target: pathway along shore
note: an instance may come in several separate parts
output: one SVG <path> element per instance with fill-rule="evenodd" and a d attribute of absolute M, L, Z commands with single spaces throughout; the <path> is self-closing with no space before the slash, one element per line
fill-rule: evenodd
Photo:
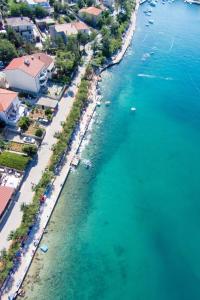
<path fill-rule="evenodd" d="M 79 131 L 76 135 L 72 144 L 71 149 L 67 155 L 64 163 L 59 175 L 57 175 L 53 183 L 53 189 L 51 195 L 46 199 L 45 203 L 41 208 L 37 221 L 27 242 L 27 251 L 26 248 L 23 256 L 22 254 L 20 265 L 16 272 L 11 276 L 7 282 L 2 295 L 0 299 L 4 300 L 11 299 L 15 298 L 27 274 L 42 237 L 59 198 L 63 186 L 69 174 L 71 165 L 79 149 L 84 137 L 86 133 L 91 120 L 96 109 L 97 101 L 97 97 L 96 88 L 98 83 L 98 79 L 96 76 L 92 83 L 89 95 L 90 102 L 86 110 L 82 116 L 80 122 L 80 127 Z M 137 0 L 135 9 L 132 14 L 129 27 L 123 40 L 123 44 L 121 50 L 113 57 L 111 62 L 101 70 L 101 72 L 107 68 L 111 66 L 119 63 L 123 58 L 131 42 L 133 34 L 135 30 L 136 26 L 136 16 L 139 5 L 139 1 Z"/>

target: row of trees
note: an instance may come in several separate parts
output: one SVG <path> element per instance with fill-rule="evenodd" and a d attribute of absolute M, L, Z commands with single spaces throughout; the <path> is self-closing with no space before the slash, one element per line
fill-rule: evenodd
<path fill-rule="evenodd" d="M 6 64 L 10 62 L 15 57 L 33 53 L 35 50 L 35 46 L 31 43 L 23 39 L 22 36 L 9 26 L 6 32 L 7 33 L 1 33 L 0 36 L 0 61 L 2 61 Z"/>
<path fill-rule="evenodd" d="M 33 7 L 30 6 L 26 3 L 22 2 L 20 3 L 15 3 L 11 4 L 10 9 L 10 15 L 18 17 L 19 16 L 23 16 L 31 18 L 42 18 L 48 15 L 47 11 L 44 8 L 39 5 L 37 5 Z"/>
<path fill-rule="evenodd" d="M 107 11 L 103 13 L 101 18 L 99 21 L 98 25 L 101 29 L 101 34 L 102 38 L 100 42 L 94 43 L 94 51 L 95 55 L 94 57 L 93 64 L 98 67 L 104 63 L 108 59 L 121 48 L 123 34 L 124 34 L 128 27 L 131 16 L 132 11 L 135 6 L 135 0 L 119 0 L 117 4 L 118 4 L 118 13 L 116 17 L 111 17 L 110 13 Z"/>

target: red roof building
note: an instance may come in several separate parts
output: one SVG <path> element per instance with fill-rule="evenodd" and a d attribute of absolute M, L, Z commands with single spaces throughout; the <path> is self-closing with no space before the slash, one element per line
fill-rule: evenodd
<path fill-rule="evenodd" d="M 13 188 L 5 186 L 0 186 L 0 216 L 1 218 L 6 209 L 10 201 L 11 200 L 15 190 Z"/>
<path fill-rule="evenodd" d="M 4 71 L 6 75 L 6 78 L 11 88 L 25 92 L 38 93 L 42 87 L 46 87 L 47 80 L 51 77 L 52 72 L 54 65 L 53 58 L 48 55 L 44 53 L 35 53 L 35 54 L 19 57 L 12 60 L 10 64 L 6 67 Z"/>
<path fill-rule="evenodd" d="M 5 112 L 11 105 L 16 98 L 17 98 L 18 94 L 15 92 L 4 89 L 1 89 L 0 87 L 0 112 Z"/>
<path fill-rule="evenodd" d="M 95 25 L 96 25 L 100 18 L 103 11 L 102 9 L 91 6 L 92 7 L 89 7 L 83 8 L 79 10 L 79 16 L 87 22 L 88 21 L 94 24 Z"/>

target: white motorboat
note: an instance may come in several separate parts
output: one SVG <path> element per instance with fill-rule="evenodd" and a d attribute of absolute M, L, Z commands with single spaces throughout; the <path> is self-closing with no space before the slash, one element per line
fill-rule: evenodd
<path fill-rule="evenodd" d="M 154 24 L 154 19 L 153 21 L 152 19 L 148 21 L 150 25 L 151 24 Z"/>
<path fill-rule="evenodd" d="M 111 102 L 109 101 L 105 101 L 105 105 L 108 106 L 109 106 Z"/>
<path fill-rule="evenodd" d="M 131 107 L 131 111 L 136 111 L 136 108 L 135 107 Z"/>

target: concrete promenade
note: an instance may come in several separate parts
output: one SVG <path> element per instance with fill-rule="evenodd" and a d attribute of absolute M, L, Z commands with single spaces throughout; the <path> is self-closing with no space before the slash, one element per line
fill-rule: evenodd
<path fill-rule="evenodd" d="M 20 264 L 17 270 L 12 276 L 9 281 L 6 289 L 1 299 L 3 300 L 15 296 L 23 281 L 31 264 L 32 260 L 37 249 L 38 244 L 42 237 L 45 229 L 56 204 L 65 181 L 70 171 L 71 162 L 72 162 L 80 146 L 88 127 L 91 120 L 96 107 L 96 80 L 93 84 L 90 97 L 94 100 L 90 103 L 80 121 L 80 128 L 75 137 L 70 151 L 67 156 L 64 164 L 59 175 L 57 175 L 55 179 L 53 184 L 53 188 L 52 192 L 41 209 L 38 219 L 33 229 L 26 246 L 24 255 L 22 256 Z"/>
<path fill-rule="evenodd" d="M 74 96 L 71 97 L 64 95 L 62 99 L 60 100 L 57 113 L 54 117 L 52 123 L 47 128 L 46 134 L 44 138 L 40 148 L 38 152 L 38 158 L 36 164 L 31 168 L 29 173 L 26 179 L 23 183 L 20 190 L 20 194 L 13 208 L 8 217 L 6 222 L 0 232 L 0 250 L 6 248 L 7 250 L 11 242 L 7 240 L 9 235 L 12 230 L 16 230 L 20 225 L 22 218 L 22 214 L 21 207 L 22 203 L 30 204 L 32 200 L 34 193 L 32 190 L 32 184 L 38 184 L 42 176 L 42 174 L 47 166 L 50 158 L 52 154 L 52 146 L 56 143 L 56 139 L 54 136 L 55 133 L 62 130 L 61 122 L 65 121 L 71 109 L 74 102 L 79 83 L 81 82 L 81 79 L 85 72 L 86 67 L 91 58 L 92 53 L 90 51 L 87 57 L 83 66 L 79 68 L 79 71 L 77 76 L 72 83 L 70 89 L 74 92 Z"/>

